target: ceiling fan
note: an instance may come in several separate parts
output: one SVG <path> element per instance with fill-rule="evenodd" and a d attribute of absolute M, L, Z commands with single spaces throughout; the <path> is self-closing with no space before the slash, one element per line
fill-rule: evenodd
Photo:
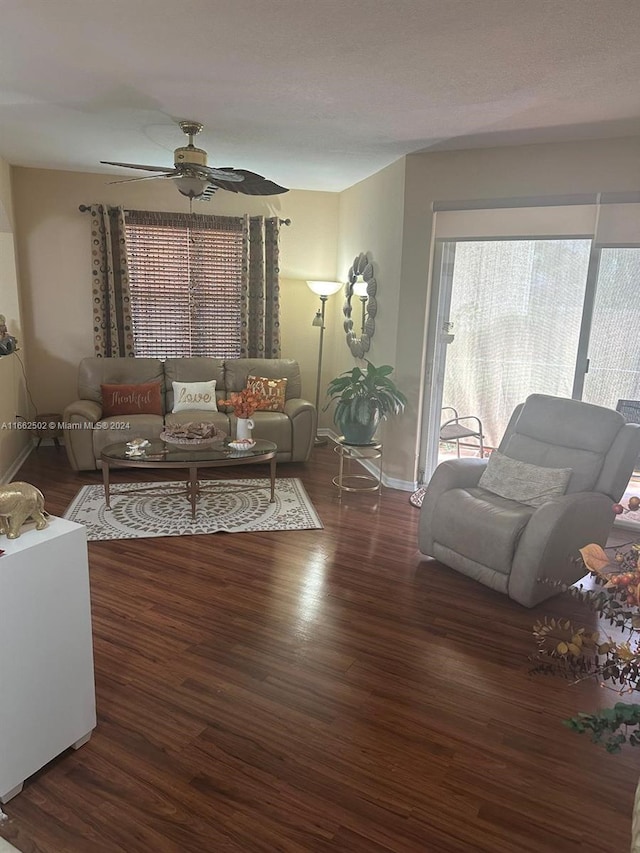
<path fill-rule="evenodd" d="M 230 167 L 216 168 L 207 166 L 207 152 L 194 146 L 193 137 L 202 131 L 204 125 L 194 121 L 186 120 L 179 122 L 179 126 L 188 137 L 188 145 L 174 149 L 174 168 L 107 161 L 99 161 L 103 164 L 155 172 L 157 174 L 111 182 L 115 184 L 119 183 L 160 178 L 169 178 L 173 180 L 180 193 L 191 199 L 208 199 L 219 189 L 251 195 L 273 195 L 287 192 L 288 189 L 278 185 L 253 172 Z"/>

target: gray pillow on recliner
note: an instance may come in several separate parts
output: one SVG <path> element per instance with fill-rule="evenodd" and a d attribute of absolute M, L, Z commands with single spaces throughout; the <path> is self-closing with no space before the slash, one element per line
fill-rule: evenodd
<path fill-rule="evenodd" d="M 572 472 L 571 468 L 547 468 L 520 461 L 504 455 L 495 450 L 489 457 L 487 466 L 478 483 L 480 487 L 501 497 L 536 507 L 540 506 L 552 498 L 564 495 L 566 491 Z"/>

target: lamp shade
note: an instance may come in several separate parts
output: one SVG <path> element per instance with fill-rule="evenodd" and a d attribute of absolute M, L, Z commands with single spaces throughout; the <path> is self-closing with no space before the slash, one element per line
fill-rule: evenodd
<path fill-rule="evenodd" d="M 362 298 L 368 296 L 367 289 L 367 283 L 361 275 L 359 275 L 353 285 L 353 293 L 357 296 Z"/>
<path fill-rule="evenodd" d="M 316 294 L 320 296 L 329 296 L 335 293 L 343 286 L 342 282 L 328 281 L 307 281 L 308 287 Z"/>

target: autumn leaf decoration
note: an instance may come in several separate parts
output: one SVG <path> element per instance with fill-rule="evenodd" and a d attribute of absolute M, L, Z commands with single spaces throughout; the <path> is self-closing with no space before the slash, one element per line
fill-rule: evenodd
<path fill-rule="evenodd" d="M 593 583 L 585 587 L 582 583 L 564 588 L 567 593 L 599 616 L 600 629 L 590 630 L 570 619 L 542 618 L 532 626 L 538 650 L 531 657 L 532 673 L 558 675 L 574 682 L 590 679 L 622 696 L 640 691 L 640 544 L 632 543 L 610 550 L 593 543 L 580 549 L 580 559 L 591 576 Z M 589 733 L 592 740 L 612 752 L 618 752 L 623 744 L 640 745 L 640 705 L 620 701 L 612 708 L 603 708 L 592 714 L 581 713 L 563 722 L 577 733 Z M 635 511 L 640 507 L 639 499 L 631 499 L 627 511 L 620 505 L 614 505 L 614 512 Z M 611 636 L 603 631 L 607 622 L 611 629 Z"/>
<path fill-rule="evenodd" d="M 228 400 L 220 400 L 218 405 L 231 408 L 234 414 L 238 418 L 249 418 L 258 410 L 269 404 L 269 400 L 265 395 L 247 388 L 237 392 L 232 392 Z"/>

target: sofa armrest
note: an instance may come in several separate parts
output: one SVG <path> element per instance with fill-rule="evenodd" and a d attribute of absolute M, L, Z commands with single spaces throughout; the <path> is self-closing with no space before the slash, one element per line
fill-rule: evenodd
<path fill-rule="evenodd" d="M 466 458 L 462 459 L 447 460 L 439 465 L 432 476 L 425 493 L 421 509 L 418 538 L 420 552 L 431 556 L 434 540 L 432 525 L 433 516 L 437 502 L 443 493 L 455 488 L 471 488 L 477 486 L 479 480 L 487 465 L 487 459 Z"/>
<path fill-rule="evenodd" d="M 317 414 L 315 406 L 308 401 L 301 398 L 292 398 L 285 401 L 284 412 L 290 419 L 292 426 L 292 450 L 291 461 L 307 461 L 313 448 L 317 427 Z"/>
<path fill-rule="evenodd" d="M 557 594 L 558 590 L 551 584 L 540 582 L 544 578 L 570 585 L 587 573 L 578 560 L 580 548 L 593 542 L 605 547 L 615 516 L 610 496 L 595 492 L 578 492 L 553 499 L 541 506 L 531 517 L 517 546 L 508 583 L 508 595 L 526 607 L 532 607 L 545 599 Z"/>
<path fill-rule="evenodd" d="M 102 408 L 100 404 L 91 400 L 77 400 L 67 406 L 64 412 L 65 421 L 69 417 L 69 422 L 79 422 L 84 421 L 92 423 L 97 423 L 102 417 Z"/>
<path fill-rule="evenodd" d="M 67 406 L 63 413 L 65 446 L 70 465 L 75 470 L 93 470 L 97 468 L 93 446 L 93 428 L 102 418 L 102 408 L 100 404 L 91 400 L 77 400 Z"/>

